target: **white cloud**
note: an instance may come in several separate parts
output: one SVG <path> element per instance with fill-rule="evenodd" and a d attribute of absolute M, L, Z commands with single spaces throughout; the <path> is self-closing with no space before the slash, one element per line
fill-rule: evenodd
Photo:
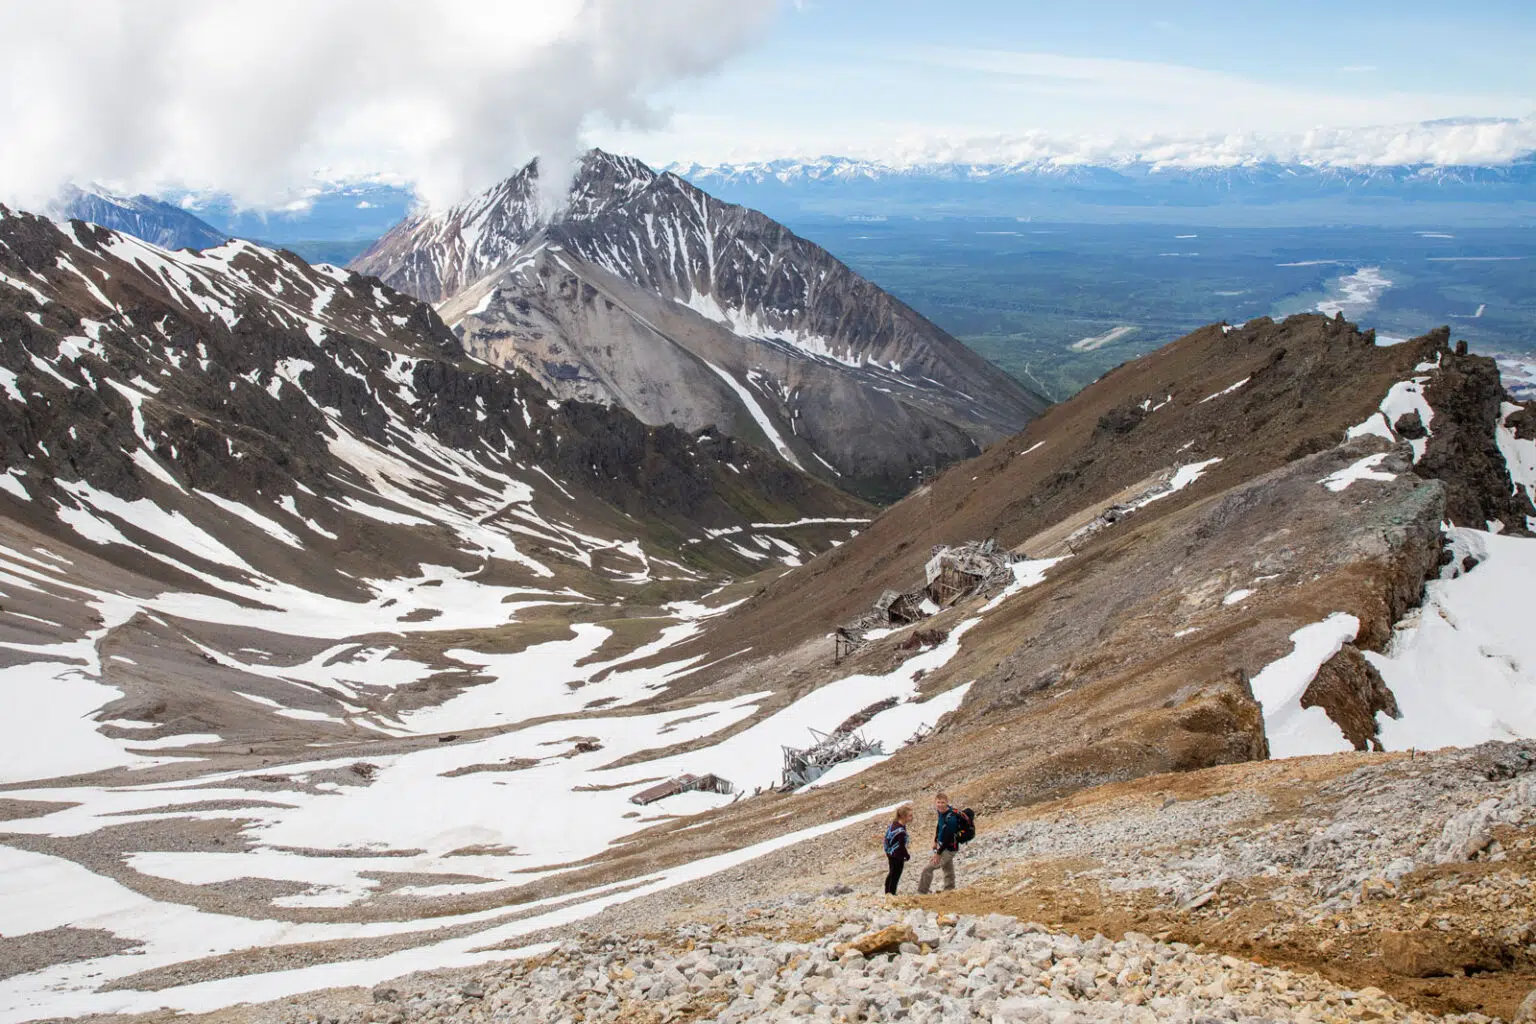
<path fill-rule="evenodd" d="M 1259 79 L 1220 70 L 1167 63 L 1017 51 L 932 47 L 911 51 L 905 58 L 917 65 L 976 75 L 975 93 L 984 104 L 989 90 L 1004 101 L 987 116 L 1000 120 L 1010 112 L 1033 121 L 1029 128 L 1059 129 L 1069 123 L 1091 123 L 1100 131 L 1184 134 L 1245 131 L 1303 131 L 1319 125 L 1364 125 L 1426 120 L 1475 112 L 1508 115 L 1527 114 L 1530 102 L 1519 97 L 1426 92 L 1362 91 L 1360 81 L 1332 82 L 1318 76 L 1298 75 L 1292 80 Z"/>
<path fill-rule="evenodd" d="M 941 162 L 992 164 L 1027 163 L 1113 165 L 1138 162 L 1167 167 L 1231 167 L 1270 161 L 1327 166 L 1503 165 L 1536 153 L 1536 118 L 1518 119 L 1468 119 L 1357 128 L 1319 128 L 1293 133 L 1239 133 L 1183 136 L 1171 134 L 1135 137 L 1063 137 L 1034 133 L 1018 136 L 995 135 L 958 139 L 910 138 L 896 144 L 888 159 L 901 165 Z"/>
<path fill-rule="evenodd" d="M 633 135 L 612 142 L 649 148 L 663 164 L 671 151 L 685 153 L 685 162 L 741 165 L 776 159 L 812 160 L 826 155 L 870 161 L 891 168 L 911 168 L 934 164 L 1084 166 L 1120 166 L 1138 162 L 1163 167 L 1233 167 L 1268 162 L 1347 167 L 1386 166 L 1499 166 L 1536 155 L 1536 119 L 1465 119 L 1354 128 L 1321 128 L 1289 133 L 1114 135 L 1077 135 L 1042 132 L 979 134 L 953 137 L 919 130 L 894 131 L 875 141 L 857 140 L 842 145 L 825 136 L 797 146 L 789 135 L 780 146 L 770 140 L 724 152 L 716 148 L 728 126 L 679 117 L 676 127 L 681 136 L 649 139 Z"/>
<path fill-rule="evenodd" d="M 1228 164 L 1283 157 L 1354 163 L 1507 161 L 1529 152 L 1534 98 L 1513 85 L 1507 95 L 1487 86 L 1490 79 L 1407 76 L 1394 69 L 1344 71 L 1297 62 L 1250 73 L 1169 63 L 993 48 L 928 46 L 850 52 L 845 60 L 766 65 L 757 55 L 741 63 L 710 90 L 678 89 L 677 116 L 663 133 L 610 133 L 610 142 L 654 160 L 746 161 L 833 153 L 900 164 L 940 159 L 980 162 L 1047 160 L 1062 162 L 1117 162 L 1138 157 L 1170 163 Z M 1469 114 L 1494 115 L 1482 123 L 1437 123 Z"/>
<path fill-rule="evenodd" d="M 442 0 L 427 5 L 411 0 L 139 0 L 115 5 L 85 0 L 7 1 L 0 5 L 0 36 L 10 43 L 0 74 L 0 110 L 7 141 L 0 153 L 0 198 L 31 204 L 48 198 L 63 181 L 103 181 L 128 190 L 216 186 L 256 205 L 280 205 L 320 170 L 336 175 L 397 175 L 415 182 L 428 201 L 449 201 L 504 176 L 536 153 L 556 168 L 569 163 L 584 145 L 584 131 L 593 124 L 656 124 L 662 120 L 648 98 L 671 82 L 708 72 L 763 31 L 779 7 L 777 0 Z"/>

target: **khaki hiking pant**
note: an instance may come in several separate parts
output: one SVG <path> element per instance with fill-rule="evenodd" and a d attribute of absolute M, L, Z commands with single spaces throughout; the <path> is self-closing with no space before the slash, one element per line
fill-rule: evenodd
<path fill-rule="evenodd" d="M 937 866 L 931 863 L 925 864 L 919 879 L 918 894 L 926 894 L 930 892 L 935 870 L 941 870 L 944 875 L 944 891 L 952 890 L 956 887 L 954 861 L 956 851 L 944 850 L 939 853 Z"/>

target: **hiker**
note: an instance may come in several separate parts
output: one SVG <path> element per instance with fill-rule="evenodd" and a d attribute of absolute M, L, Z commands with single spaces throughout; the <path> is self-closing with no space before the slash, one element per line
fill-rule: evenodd
<path fill-rule="evenodd" d="M 895 896 L 906 861 L 910 859 L 908 848 L 908 825 L 912 819 L 913 811 L 910 804 L 904 804 L 897 809 L 894 817 L 885 834 L 884 847 L 888 862 L 888 873 L 885 880 L 884 893 Z"/>
<path fill-rule="evenodd" d="M 947 794 L 940 791 L 935 798 L 935 806 L 937 817 L 932 857 L 921 873 L 917 893 L 923 895 L 929 893 L 935 870 L 942 869 L 945 879 L 944 891 L 955 889 L 954 857 L 961 843 L 965 841 L 974 833 L 971 823 L 963 812 L 951 808 Z"/>

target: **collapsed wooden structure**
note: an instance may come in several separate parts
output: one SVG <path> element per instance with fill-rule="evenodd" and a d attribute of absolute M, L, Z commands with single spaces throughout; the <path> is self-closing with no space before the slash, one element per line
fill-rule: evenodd
<path fill-rule="evenodd" d="M 994 540 L 934 546 L 925 567 L 925 579 L 922 586 L 906 592 L 889 589 L 882 592 L 869 612 L 834 631 L 834 660 L 838 662 L 862 648 L 870 630 L 903 627 L 926 619 L 970 596 L 999 590 L 1013 580 L 1012 565 L 1026 557 L 1006 550 L 999 551 Z"/>
<path fill-rule="evenodd" d="M 706 791 L 729 795 L 735 791 L 732 783 L 712 773 L 700 776 L 685 774 L 650 787 L 631 796 L 629 802 L 639 805 L 647 805 L 672 796 L 691 791 Z"/>
<path fill-rule="evenodd" d="M 875 614 L 891 625 L 903 625 L 918 621 L 931 615 L 937 610 L 929 607 L 930 602 L 923 591 L 915 591 L 903 593 L 893 590 L 884 590 L 873 606 Z"/>
<path fill-rule="evenodd" d="M 864 644 L 865 639 L 861 632 L 855 632 L 846 627 L 839 627 L 834 632 L 834 663 L 839 663 L 846 657 L 850 656 Z"/>
<path fill-rule="evenodd" d="M 857 731 L 836 731 L 829 734 L 810 729 L 815 743 L 805 748 L 783 747 L 784 761 L 781 790 L 794 790 L 816 781 L 835 765 L 860 758 L 885 753 L 880 742 L 867 740 Z"/>
<path fill-rule="evenodd" d="M 925 583 L 924 592 L 929 600 L 940 608 L 945 608 L 970 595 L 988 589 L 990 584 L 1004 585 L 1012 579 L 1012 564 L 1021 558 L 1008 551 L 998 552 L 994 540 L 954 546 L 936 546 L 925 566 Z"/>

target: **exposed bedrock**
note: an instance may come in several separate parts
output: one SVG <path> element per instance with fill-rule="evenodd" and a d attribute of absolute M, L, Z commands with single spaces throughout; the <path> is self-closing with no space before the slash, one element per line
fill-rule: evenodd
<path fill-rule="evenodd" d="M 1353 644 L 1346 644 L 1336 655 L 1323 665 L 1301 698 L 1302 708 L 1321 707 L 1357 750 L 1383 750 L 1379 737 L 1378 711 L 1396 719 L 1401 717 L 1396 698 L 1377 671 Z"/>
<path fill-rule="evenodd" d="M 1526 532 L 1526 516 L 1536 513 L 1527 497 L 1516 493 L 1496 440 L 1496 431 L 1501 419 L 1501 406 L 1508 398 L 1502 385 L 1497 364 L 1491 357 L 1442 352 L 1440 367 L 1425 387 L 1425 396 L 1434 412 L 1427 448 L 1415 469 L 1422 476 L 1441 480 L 1447 488 L 1447 518 L 1454 524 L 1484 529 L 1490 521 L 1498 521 L 1507 531 Z M 1529 410 L 1520 413 L 1518 429 L 1528 429 Z"/>

